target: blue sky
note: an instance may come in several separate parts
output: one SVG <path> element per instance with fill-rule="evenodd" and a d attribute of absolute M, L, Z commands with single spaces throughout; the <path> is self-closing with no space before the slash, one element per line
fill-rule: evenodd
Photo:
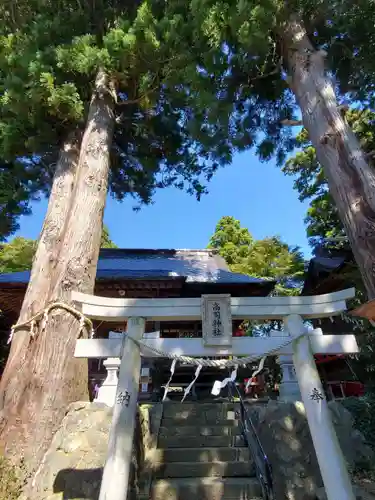
<path fill-rule="evenodd" d="M 205 248 L 218 220 L 224 215 L 233 216 L 241 221 L 257 239 L 273 235 L 280 235 L 288 244 L 300 246 L 308 259 L 310 253 L 303 221 L 308 204 L 299 202 L 297 194 L 293 189 L 293 179 L 283 175 L 273 162 L 261 164 L 252 152 L 235 155 L 232 165 L 220 170 L 209 184 L 209 193 L 198 203 L 195 198 L 175 189 L 167 189 L 157 192 L 154 205 L 142 208 L 140 212 L 133 212 L 134 200 L 128 199 L 121 203 L 108 199 L 104 219 L 109 228 L 111 237 L 119 247 L 128 248 Z M 17 235 L 29 238 L 37 238 L 40 231 L 48 202 L 44 201 L 33 204 L 33 216 L 22 217 L 20 228 Z"/>

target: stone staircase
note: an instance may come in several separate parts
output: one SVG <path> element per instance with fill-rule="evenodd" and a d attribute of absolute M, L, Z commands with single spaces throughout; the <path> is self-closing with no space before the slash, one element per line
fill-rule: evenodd
<path fill-rule="evenodd" d="M 160 458 L 155 470 L 151 486 L 150 500 L 261 500 L 261 489 L 255 475 L 254 467 L 247 448 L 240 433 L 240 423 L 236 420 L 233 403 L 164 403 L 163 414 L 159 433 L 157 454 Z"/>

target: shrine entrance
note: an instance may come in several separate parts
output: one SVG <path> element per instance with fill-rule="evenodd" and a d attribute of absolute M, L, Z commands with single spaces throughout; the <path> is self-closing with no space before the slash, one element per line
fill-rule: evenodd
<path fill-rule="evenodd" d="M 100 499 L 126 500 L 137 402 L 141 372 L 141 355 L 147 358 L 160 357 L 169 358 L 172 362 L 171 375 L 177 362 L 196 367 L 191 386 L 197 378 L 203 365 L 217 368 L 217 379 L 212 390 L 212 394 L 219 394 L 221 389 L 229 382 L 224 369 L 231 370 L 231 380 L 235 380 L 238 366 L 251 363 L 272 355 L 277 356 L 282 370 L 282 380 L 279 398 L 287 400 L 302 400 L 309 425 L 328 499 L 333 500 L 354 500 L 351 483 L 330 417 L 327 403 L 314 359 L 314 354 L 349 354 L 358 352 L 355 335 L 323 335 L 322 330 L 309 328 L 308 319 L 323 318 L 340 314 L 346 310 L 346 301 L 354 296 L 354 288 L 320 296 L 278 297 L 232 297 L 228 295 L 206 295 L 201 298 L 161 299 L 116 299 L 73 293 L 73 299 L 81 308 L 84 315 L 93 319 L 109 321 L 127 321 L 127 330 L 124 335 L 106 339 L 78 339 L 74 356 L 88 358 L 117 359 L 120 367 L 116 391 L 113 402 L 113 417 L 107 457 L 102 480 Z M 145 321 L 194 321 L 202 319 L 202 337 L 182 338 L 163 338 L 159 335 L 145 335 Z M 259 337 L 232 337 L 232 319 L 265 321 L 276 319 L 282 321 L 284 326 L 282 331 L 271 331 L 269 336 Z"/>

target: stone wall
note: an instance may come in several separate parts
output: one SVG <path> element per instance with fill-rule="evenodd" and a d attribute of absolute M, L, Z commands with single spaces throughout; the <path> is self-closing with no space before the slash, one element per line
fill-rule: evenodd
<path fill-rule="evenodd" d="M 103 404 L 96 403 L 78 402 L 70 406 L 60 428 L 56 433 L 39 471 L 33 480 L 35 484 L 33 497 L 27 500 L 97 500 L 99 495 L 102 474 L 107 452 L 108 438 L 112 415 L 112 409 Z M 131 473 L 131 487 L 129 491 L 128 500 L 136 500 L 139 496 L 144 480 L 142 476 L 148 451 L 148 447 L 152 445 L 150 407 L 146 405 L 141 405 L 137 414 Z"/>
<path fill-rule="evenodd" d="M 273 475 L 275 495 L 275 500 L 314 500 L 321 497 L 322 488 L 323 484 L 305 413 L 303 403 L 287 403 L 271 401 L 265 406 L 249 405 L 248 409 L 252 418 L 261 442 L 273 468 Z M 353 428 L 353 421 L 350 413 L 337 402 L 330 402 L 329 406 L 338 438 L 350 471 L 359 466 L 374 463 L 372 450 L 367 446 L 363 436 Z"/>
<path fill-rule="evenodd" d="M 108 438 L 112 414 L 112 409 L 102 404 L 94 403 L 74 403 L 69 408 L 60 428 L 56 434 L 35 479 L 34 497 L 26 500 L 98 500 L 103 467 L 106 458 Z M 303 405 L 270 401 L 267 406 L 250 404 L 248 408 L 263 446 L 272 465 L 275 490 L 275 500 L 315 500 L 322 497 L 322 481 L 305 414 Z M 140 405 L 137 417 L 131 471 L 131 484 L 128 500 L 148 500 L 153 469 L 160 460 L 158 456 L 157 441 L 162 413 L 162 404 Z M 360 433 L 354 429 L 351 414 L 338 403 L 332 401 L 329 405 L 338 437 L 350 470 L 375 464 L 373 454 Z"/>

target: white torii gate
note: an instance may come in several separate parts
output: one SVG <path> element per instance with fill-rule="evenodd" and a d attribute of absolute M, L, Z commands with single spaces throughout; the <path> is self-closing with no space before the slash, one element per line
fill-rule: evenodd
<path fill-rule="evenodd" d="M 346 300 L 354 296 L 354 288 L 338 292 L 317 296 L 281 297 L 253 297 L 237 298 L 226 295 L 215 295 L 198 298 L 156 299 L 120 299 L 94 296 L 73 292 L 72 299 L 81 306 L 83 314 L 93 319 L 112 321 L 127 320 L 127 332 L 123 339 L 78 339 L 74 356 L 84 358 L 121 358 L 120 370 L 109 441 L 107 458 L 104 469 L 99 500 L 126 500 L 131 459 L 141 362 L 141 346 L 133 340 L 142 342 L 142 354 L 148 357 L 155 356 L 153 349 L 175 355 L 195 357 L 222 356 L 241 356 L 252 355 L 261 357 L 290 339 L 290 343 L 276 353 L 282 356 L 293 356 L 293 362 L 328 500 L 354 500 L 351 482 L 332 422 L 313 354 L 347 354 L 360 352 L 354 335 L 323 335 L 321 329 L 308 330 L 302 320 L 335 316 L 346 310 Z M 184 339 L 144 339 L 145 321 L 188 320 L 203 320 L 203 330 L 209 324 L 215 330 L 202 338 Z M 258 320 L 280 319 L 284 321 L 284 332 L 272 332 L 270 337 L 252 337 L 232 338 L 231 324 L 232 318 Z M 224 332 L 218 332 L 218 328 L 222 328 Z"/>

